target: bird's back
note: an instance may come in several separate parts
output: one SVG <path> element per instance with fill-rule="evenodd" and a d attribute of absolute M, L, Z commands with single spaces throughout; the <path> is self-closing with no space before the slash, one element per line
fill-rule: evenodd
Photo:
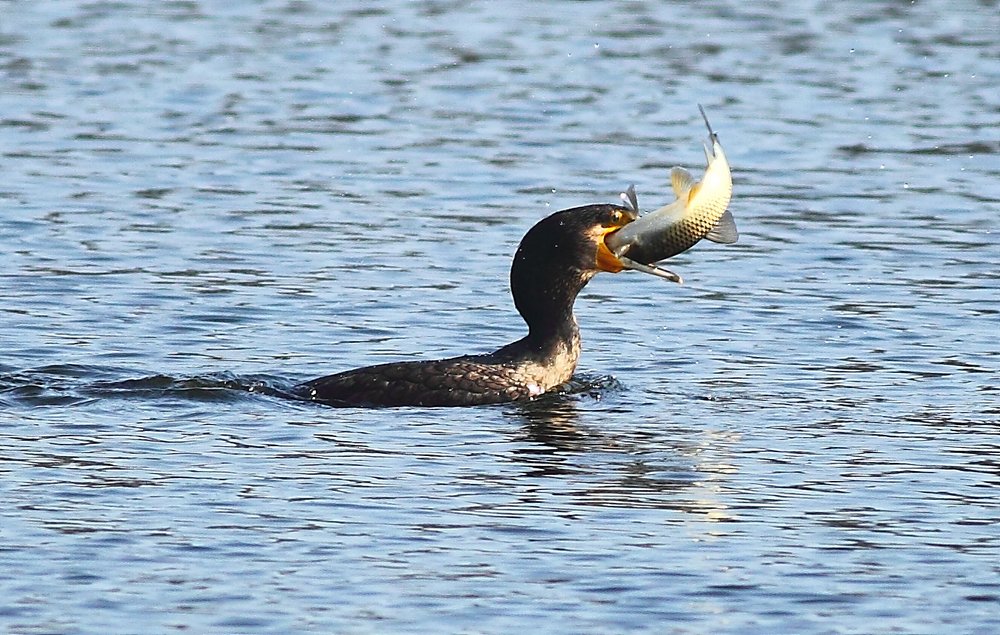
<path fill-rule="evenodd" d="M 537 396 L 542 390 L 523 368 L 516 364 L 491 362 L 487 356 L 463 356 L 441 360 L 397 362 L 364 367 L 312 380 L 297 387 L 297 392 L 304 398 L 336 406 L 368 405 L 373 406 L 458 406 L 487 404 L 513 401 Z"/>

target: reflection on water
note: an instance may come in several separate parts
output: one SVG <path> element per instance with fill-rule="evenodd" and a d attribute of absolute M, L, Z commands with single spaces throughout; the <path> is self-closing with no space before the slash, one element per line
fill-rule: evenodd
<path fill-rule="evenodd" d="M 726 513 L 726 506 L 713 495 L 719 489 L 719 482 L 736 469 L 722 459 L 737 439 L 725 433 L 709 433 L 668 424 L 658 425 L 655 433 L 643 429 L 613 432 L 599 425 L 583 425 L 579 421 L 577 401 L 568 399 L 544 399 L 528 404 L 520 404 L 511 407 L 524 422 L 524 438 L 531 443 L 515 449 L 511 457 L 531 469 L 525 476 L 542 479 L 560 479 L 556 496 L 566 498 L 558 506 L 569 504 L 586 506 L 636 508 L 651 507 L 691 513 L 708 520 L 718 521 L 731 520 Z M 589 469 L 581 457 L 601 453 L 603 460 L 593 469 Z M 600 409 L 601 414 L 617 418 L 629 415 L 628 411 L 618 408 Z"/>
<path fill-rule="evenodd" d="M 0 499 L 0 630 L 14 632 L 516 631 L 539 626 L 562 632 L 725 632 L 996 632 L 1000 404 L 996 220 L 1000 205 L 996 127 L 1000 14 L 987 2 L 664 5 L 654 3 L 417 3 L 222 2 L 195 0 L 146 6 L 127 1 L 6 3 L 0 10 L 0 235 L 5 246 L 0 327 Z M 705 244 L 672 260 L 682 287 L 628 274 L 598 276 L 577 301 L 585 352 L 574 384 L 532 403 L 463 409 L 330 409 L 288 398 L 284 390 L 303 379 L 369 363 L 487 351 L 524 335 L 506 289 L 510 258 L 523 231 L 554 209 L 616 199 L 630 182 L 649 205 L 667 198 L 671 165 L 702 166 L 697 102 L 710 110 L 733 167 L 741 243 L 724 250 Z"/>

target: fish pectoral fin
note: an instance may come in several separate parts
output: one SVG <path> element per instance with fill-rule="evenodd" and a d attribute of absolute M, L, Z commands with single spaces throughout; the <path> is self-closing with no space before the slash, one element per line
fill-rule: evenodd
<path fill-rule="evenodd" d="M 732 213 L 727 209 L 722 215 L 716 225 L 706 234 L 705 238 L 713 242 L 724 244 L 732 244 L 738 242 L 739 234 Z"/>
<path fill-rule="evenodd" d="M 646 264 L 632 260 L 620 255 L 619 259 L 626 268 L 650 274 L 679 284 L 683 284 L 683 280 L 681 276 L 669 270 L 661 268 L 654 264 Z"/>
<path fill-rule="evenodd" d="M 681 167 L 675 167 L 671 169 L 670 178 L 673 191 L 678 199 L 686 199 L 689 192 L 694 183 L 692 175 L 685 169 Z"/>

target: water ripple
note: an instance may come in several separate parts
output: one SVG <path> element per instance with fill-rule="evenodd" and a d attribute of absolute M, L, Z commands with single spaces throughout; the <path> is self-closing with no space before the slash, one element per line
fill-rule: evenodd
<path fill-rule="evenodd" d="M 988 3 L 832 4 L 691 3 L 472 3 L 162 2 L 155 8 L 126 1 L 21 3 L 0 21 L 0 233 L 4 246 L 0 382 L 1 630 L 13 632 L 517 631 L 673 632 L 996 632 L 1000 399 L 997 279 L 999 17 Z M 703 162 L 696 102 L 709 109 L 734 169 L 738 246 L 701 245 L 673 260 L 687 284 L 668 286 L 638 275 L 597 276 L 578 301 L 585 351 L 573 384 L 536 402 L 466 409 L 332 409 L 286 397 L 294 382 L 369 363 L 488 351 L 524 334 L 506 288 L 510 258 L 524 229 L 552 210 L 616 198 L 632 182 L 650 208 L 669 197 L 668 169 Z"/>

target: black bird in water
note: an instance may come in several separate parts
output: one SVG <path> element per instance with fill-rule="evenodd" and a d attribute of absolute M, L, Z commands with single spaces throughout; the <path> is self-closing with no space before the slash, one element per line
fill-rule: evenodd
<path fill-rule="evenodd" d="M 656 262 L 685 251 L 704 238 L 723 244 L 736 242 L 738 234 L 732 215 L 727 210 L 732 192 L 732 178 L 727 159 L 703 109 L 699 107 L 709 133 L 705 146 L 706 168 L 702 181 L 696 183 L 686 169 L 673 168 L 670 182 L 678 200 L 637 220 L 639 207 L 633 187 L 621 196 L 627 207 L 607 204 L 586 206 L 560 211 L 540 221 L 525 235 L 514 257 L 510 278 L 514 304 L 529 327 L 528 335 L 489 354 L 457 357 L 443 360 L 390 363 L 362 368 L 312 380 L 294 388 L 297 394 L 305 398 L 334 405 L 385 405 L 461 406 L 532 399 L 571 379 L 581 351 L 579 328 L 573 314 L 574 299 L 591 278 L 601 271 L 617 272 L 630 268 L 680 282 L 680 276 L 657 267 Z"/>
<path fill-rule="evenodd" d="M 389 363 L 360 368 L 312 380 L 294 387 L 294 392 L 303 398 L 336 406 L 366 405 L 377 406 L 463 406 L 524 400 L 536 397 L 569 380 L 574 373 L 581 350 L 580 331 L 573 313 L 574 300 L 588 281 L 600 271 L 618 272 L 626 268 L 605 244 L 606 236 L 636 219 L 636 211 L 618 205 L 598 204 L 564 210 L 544 218 L 527 232 L 515 253 L 510 275 L 511 290 L 515 305 L 528 326 L 528 335 L 489 354 L 469 355 L 439 360 Z"/>

